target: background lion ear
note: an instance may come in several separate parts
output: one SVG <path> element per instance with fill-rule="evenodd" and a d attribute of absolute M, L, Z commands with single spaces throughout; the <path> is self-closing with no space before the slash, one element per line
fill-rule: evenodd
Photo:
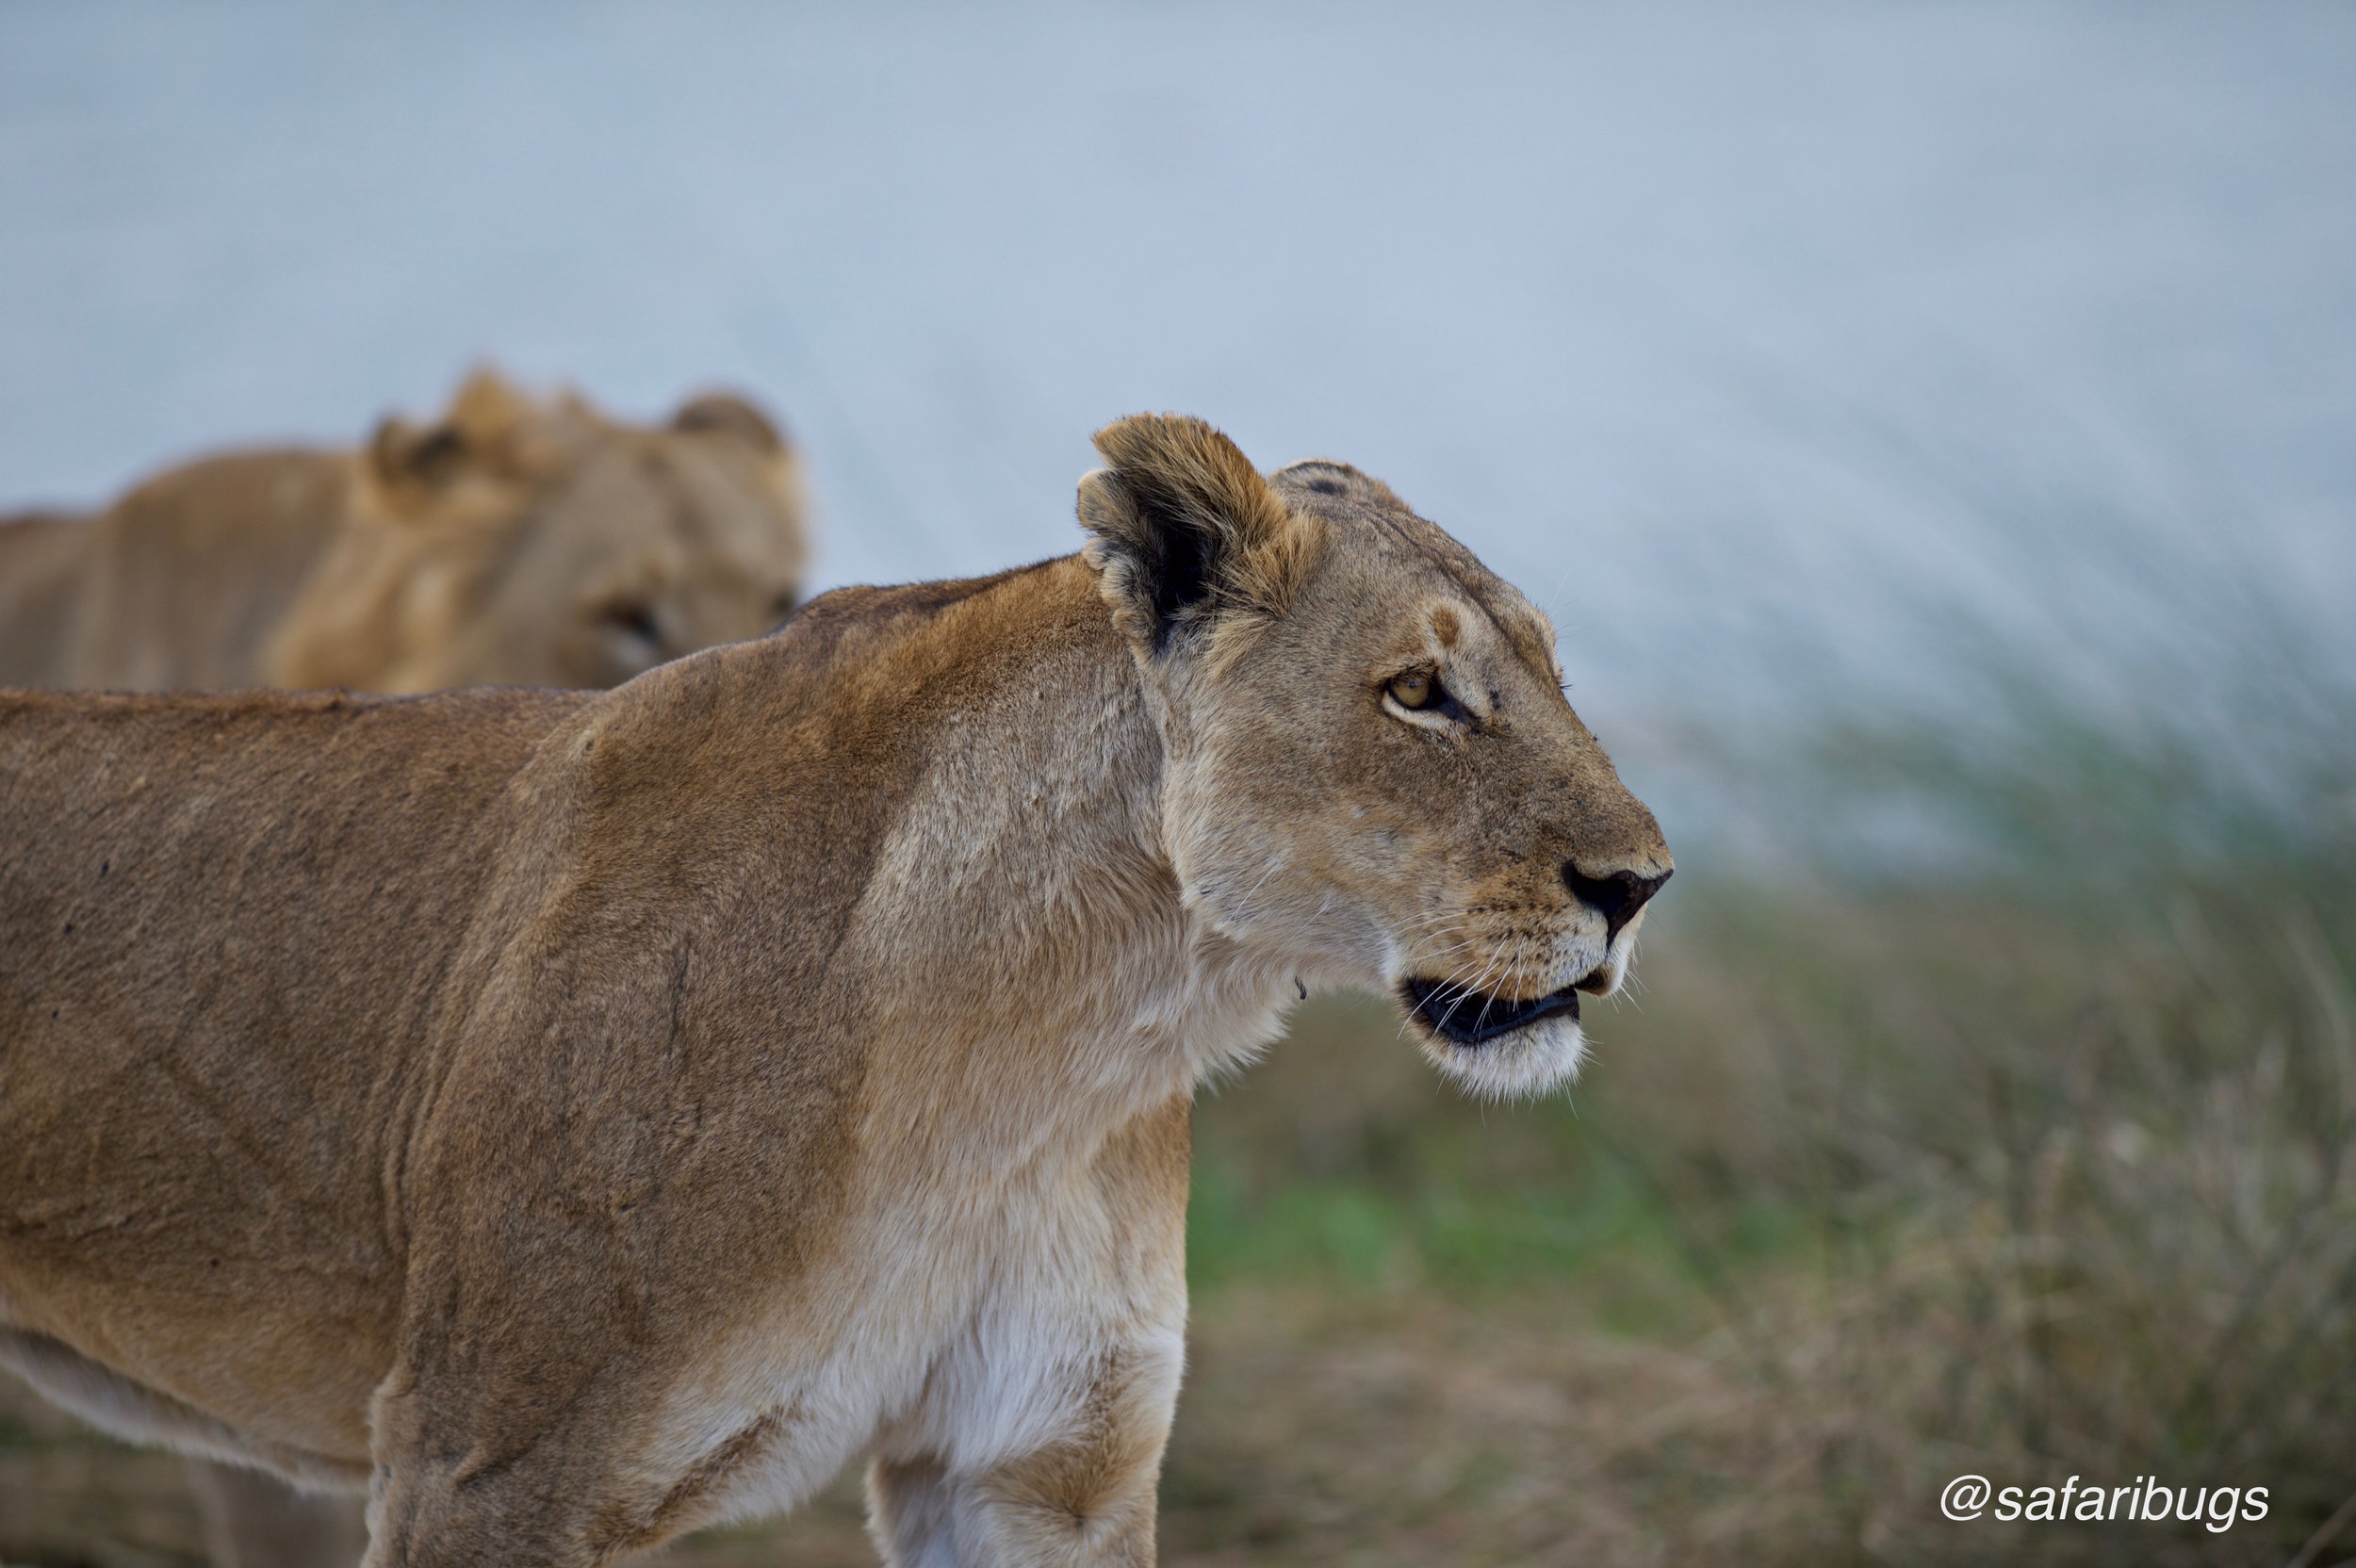
<path fill-rule="evenodd" d="M 448 421 L 422 428 L 397 416 L 390 416 L 379 422 L 368 447 L 368 466 L 379 485 L 396 494 L 428 490 L 449 483 L 463 470 L 469 454 L 469 442 L 463 429 Z"/>
<path fill-rule="evenodd" d="M 783 455 L 789 444 L 779 427 L 753 402 L 732 393 L 715 392 L 699 396 L 682 404 L 672 419 L 672 429 L 684 433 L 710 433 L 735 436 L 763 455 Z"/>
<path fill-rule="evenodd" d="M 1232 609 L 1281 613 L 1298 586 L 1315 542 L 1312 523 L 1290 513 L 1232 440 L 1204 421 L 1189 416 L 1139 415 L 1121 419 L 1097 433 L 1093 442 L 1109 466 L 1083 477 L 1078 489 L 1078 518 L 1091 536 L 1088 555 L 1124 630 L 1142 645 L 1161 652 L 1181 629 Z"/>
<path fill-rule="evenodd" d="M 531 397 L 493 368 L 480 365 L 468 374 L 454 395 L 442 421 L 460 432 L 471 447 L 487 451 L 512 440 L 541 413 Z"/>
<path fill-rule="evenodd" d="M 365 470 L 381 501 L 393 514 L 422 514 L 435 498 L 470 477 L 517 483 L 530 482 L 561 467 L 567 449 L 562 420 L 494 369 L 480 367 L 466 378 L 439 420 L 421 426 L 394 416 L 380 422 L 368 446 Z"/>

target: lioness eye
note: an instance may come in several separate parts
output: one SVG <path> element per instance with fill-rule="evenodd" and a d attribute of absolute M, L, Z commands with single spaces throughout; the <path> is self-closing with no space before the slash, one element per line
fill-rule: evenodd
<path fill-rule="evenodd" d="M 1395 677 L 1388 684 L 1387 693 L 1402 707 L 1411 710 L 1418 710 L 1430 707 L 1438 695 L 1438 683 L 1427 673 L 1410 673 Z"/>

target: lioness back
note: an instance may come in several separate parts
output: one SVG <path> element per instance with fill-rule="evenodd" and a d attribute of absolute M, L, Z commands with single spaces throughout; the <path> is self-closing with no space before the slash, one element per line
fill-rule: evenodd
<path fill-rule="evenodd" d="M 610 686 L 686 651 L 758 634 L 777 622 L 798 598 L 808 552 L 798 459 L 765 417 L 742 400 L 719 395 L 690 401 L 665 425 L 643 428 L 610 420 L 575 397 L 535 400 L 487 371 L 469 381 L 439 421 L 423 428 L 389 418 L 362 450 L 264 450 L 200 460 L 163 472 L 87 519 L 47 514 L 0 521 L 0 684 L 146 690 L 284 686 L 412 693 L 474 684 Z"/>

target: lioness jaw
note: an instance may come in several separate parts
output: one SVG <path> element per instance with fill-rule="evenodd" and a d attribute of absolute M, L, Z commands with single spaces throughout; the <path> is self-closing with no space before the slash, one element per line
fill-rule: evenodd
<path fill-rule="evenodd" d="M 772 635 L 677 661 L 605 694 L 474 691 L 423 698 L 0 695 L 0 1329 L 70 1359 L 119 1426 L 185 1442 L 176 1411 L 281 1471 L 373 1479 L 371 1562 L 592 1563 L 721 1518 L 789 1506 L 865 1450 L 878 1541 L 896 1562 L 944 1560 L 982 1538 L 1006 1561 L 1150 1561 L 1155 1478 L 1182 1361 L 1188 1102 L 1196 1082 L 1269 1038 L 1299 978 L 1402 995 L 1435 1062 L 1481 1093 L 1559 1083 L 1578 1063 L 1577 991 L 1617 985 L 1642 919 L 1592 891 L 1666 876 L 1660 832 L 1562 698 L 1544 617 L 1375 480 L 1323 461 L 1262 475 L 1208 425 L 1160 416 L 1111 426 L 1079 497 L 1085 552 L 985 580 L 826 594 Z"/>

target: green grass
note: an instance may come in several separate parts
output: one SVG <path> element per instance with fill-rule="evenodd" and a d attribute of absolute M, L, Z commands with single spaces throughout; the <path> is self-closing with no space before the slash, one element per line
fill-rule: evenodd
<path fill-rule="evenodd" d="M 1535 1125 L 1515 1127 L 1498 1150 L 1436 1106 L 1426 1135 L 1357 1168 L 1289 1177 L 1238 1155 L 1216 1107 L 1204 1113 L 1188 1217 L 1188 1280 L 1197 1296 L 1240 1282 L 1303 1284 L 1334 1291 L 1380 1293 L 1435 1289 L 1470 1298 L 1533 1286 L 1577 1285 L 1613 1319 L 1657 1330 L 1665 1309 L 1692 1321 L 1720 1272 L 1786 1258 L 1813 1241 L 1808 1217 L 1777 1195 L 1734 1205 L 1713 1224 L 1705 1255 L 1683 1232 L 1679 1205 L 1558 1106 L 1487 1113 L 1491 1123 L 1513 1114 Z M 1532 1170 L 1531 1145 L 1552 1145 L 1548 1168 Z"/>

